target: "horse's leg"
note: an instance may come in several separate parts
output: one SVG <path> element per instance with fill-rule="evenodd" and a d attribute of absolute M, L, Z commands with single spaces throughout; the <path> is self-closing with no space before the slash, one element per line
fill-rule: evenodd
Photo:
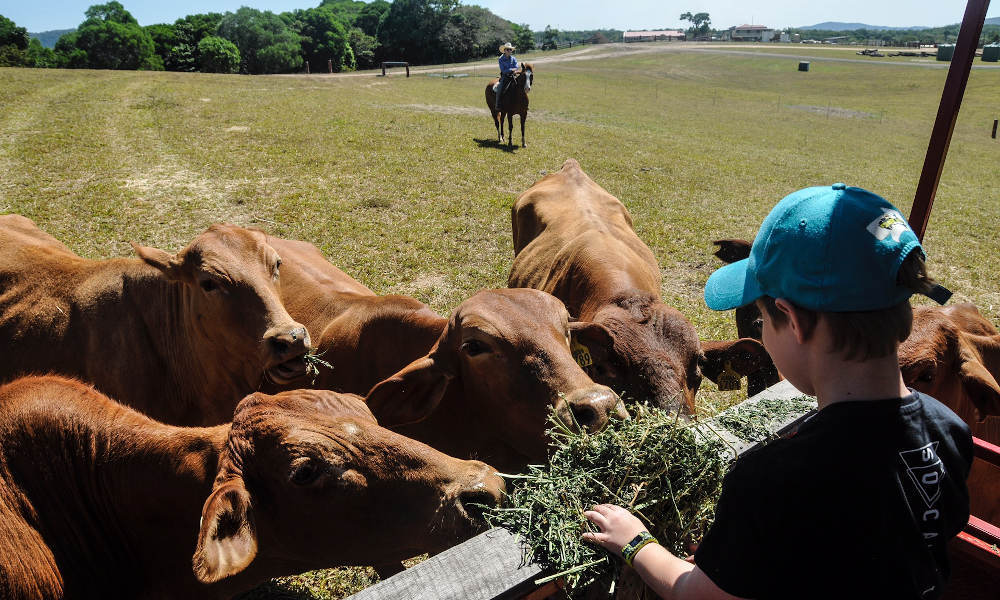
<path fill-rule="evenodd" d="M 493 119 L 498 136 L 498 143 L 503 143 L 502 128 L 502 115 L 495 112 L 490 112 Z"/>
<path fill-rule="evenodd" d="M 525 111 L 520 114 L 520 125 L 521 129 L 522 145 L 521 143 L 522 148 L 526 147 L 525 136 L 525 122 L 527 114 L 527 111 Z"/>
<path fill-rule="evenodd" d="M 516 113 L 510 112 L 512 113 L 508 113 L 508 121 L 507 119 L 508 127 L 508 145 L 511 146 L 513 145 L 513 119 Z"/>

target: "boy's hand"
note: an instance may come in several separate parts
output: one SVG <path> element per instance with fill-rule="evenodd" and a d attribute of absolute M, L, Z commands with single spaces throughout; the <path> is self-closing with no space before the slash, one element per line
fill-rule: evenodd
<path fill-rule="evenodd" d="M 586 532 L 582 535 L 582 539 L 587 542 L 595 543 L 620 556 L 622 547 L 633 539 L 641 532 L 647 529 L 640 520 L 625 509 L 619 506 L 608 504 L 595 505 L 592 510 L 583 512 L 587 519 L 599 527 L 601 531 L 596 533 Z"/>

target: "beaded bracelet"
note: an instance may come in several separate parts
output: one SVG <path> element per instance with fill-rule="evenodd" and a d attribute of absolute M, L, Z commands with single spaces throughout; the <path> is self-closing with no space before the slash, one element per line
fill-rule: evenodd
<path fill-rule="evenodd" d="M 647 531 L 643 530 L 623 547 L 621 552 L 624 560 L 628 566 L 632 567 L 632 562 L 636 554 L 646 545 L 652 543 L 658 543 L 658 540 Z"/>

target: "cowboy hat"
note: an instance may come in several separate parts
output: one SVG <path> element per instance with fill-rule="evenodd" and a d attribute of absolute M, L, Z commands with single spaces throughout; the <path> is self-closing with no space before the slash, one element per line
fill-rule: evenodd
<path fill-rule="evenodd" d="M 502 53 L 504 50 L 508 48 L 513 51 L 516 48 L 509 42 L 507 42 L 499 47 L 499 51 Z"/>

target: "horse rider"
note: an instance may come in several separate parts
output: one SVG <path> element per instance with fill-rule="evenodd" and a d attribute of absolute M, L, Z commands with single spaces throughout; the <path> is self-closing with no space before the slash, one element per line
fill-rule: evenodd
<path fill-rule="evenodd" d="M 502 55 L 499 58 L 499 64 L 501 75 L 495 96 L 495 111 L 500 112 L 501 98 L 504 91 L 515 75 L 515 72 L 520 66 L 514 54 L 515 48 L 509 41 L 498 48 Z"/>

